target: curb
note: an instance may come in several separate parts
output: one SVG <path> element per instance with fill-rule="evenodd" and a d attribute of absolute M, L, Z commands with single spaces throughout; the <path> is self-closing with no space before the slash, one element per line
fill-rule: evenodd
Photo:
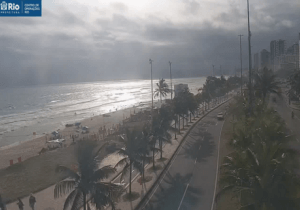
<path fill-rule="evenodd" d="M 166 172 L 175 156 L 178 152 L 178 151 L 181 146 L 185 141 L 187 136 L 190 132 L 196 125 L 201 120 L 206 116 L 212 111 L 224 104 L 231 100 L 232 98 L 232 97 L 230 98 L 211 109 L 201 117 L 195 122 L 194 123 L 184 135 L 182 138 L 181 142 L 179 144 L 171 157 L 168 162 L 155 181 L 149 189 L 145 194 L 144 196 L 137 205 L 138 206 L 134 207 L 134 210 L 138 210 L 139 209 L 143 206 L 144 209 L 145 205 L 144 207 L 143 205 L 147 198 L 157 185 L 159 181 L 160 181 L 162 177 Z"/>

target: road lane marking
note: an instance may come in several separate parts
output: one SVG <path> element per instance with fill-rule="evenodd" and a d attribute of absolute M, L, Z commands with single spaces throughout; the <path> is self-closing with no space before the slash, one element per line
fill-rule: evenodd
<path fill-rule="evenodd" d="M 197 162 L 197 157 L 195 160 L 195 165 Z"/>
<path fill-rule="evenodd" d="M 215 209 L 214 208 L 214 205 L 215 201 L 216 191 L 218 179 L 219 163 L 220 146 L 221 136 L 222 131 L 224 124 L 224 120 L 223 122 L 220 133 L 219 138 L 218 148 L 217 163 L 217 167 L 215 181 L 215 185 L 214 190 L 213 199 L 211 207 L 211 210 Z"/>
<path fill-rule="evenodd" d="M 167 170 L 162 178 L 154 190 L 152 194 L 149 198 L 148 200 L 142 209 L 144 209 L 148 204 L 155 193 L 157 189 L 160 185 L 161 183 L 164 179 L 166 175 L 169 171 L 169 170 L 174 162 L 176 158 L 180 152 L 183 147 L 183 145 L 181 145 L 179 150 L 178 151 L 178 152 L 173 159 Z"/>
<path fill-rule="evenodd" d="M 189 183 L 188 183 L 185 190 L 182 198 L 180 204 L 178 208 L 178 210 L 180 210 L 180 208 L 184 199 L 186 192 L 189 186 Z"/>
<path fill-rule="evenodd" d="M 199 151 L 201 148 L 201 144 L 199 147 Z"/>
<path fill-rule="evenodd" d="M 144 206 L 140 208 L 144 209 L 146 207 L 155 193 L 157 189 L 160 185 L 161 183 L 164 179 L 166 175 L 169 171 L 169 170 L 173 164 L 178 155 L 183 147 L 183 145 L 187 142 L 184 142 L 180 147 L 177 153 L 174 157 L 168 168 L 163 176 L 156 187 L 155 188 L 153 192 L 147 201 L 145 205 L 142 205 Z M 222 132 L 223 124 L 222 126 L 221 130 Z M 202 139 L 203 141 L 204 137 L 204 135 Z M 181 136 L 183 135 L 178 134 Z M 207 123 L 202 123 L 205 124 Z M 207 127 L 206 130 L 207 132 Z M 194 168 L 195 170 L 195 167 Z"/>

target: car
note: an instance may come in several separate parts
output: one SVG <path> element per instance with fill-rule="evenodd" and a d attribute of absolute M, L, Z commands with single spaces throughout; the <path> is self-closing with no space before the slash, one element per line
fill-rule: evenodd
<path fill-rule="evenodd" d="M 221 112 L 217 114 L 217 119 L 219 120 L 223 120 L 224 118 L 224 116 L 222 112 Z"/>

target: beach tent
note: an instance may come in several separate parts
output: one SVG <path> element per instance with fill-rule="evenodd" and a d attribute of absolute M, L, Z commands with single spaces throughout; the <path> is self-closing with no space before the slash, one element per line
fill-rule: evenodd
<path fill-rule="evenodd" d="M 76 121 L 75 126 L 80 126 L 81 122 L 77 122 Z"/>
<path fill-rule="evenodd" d="M 57 139 L 55 140 L 50 140 L 46 142 L 48 143 L 61 143 L 65 141 L 65 139 Z"/>
<path fill-rule="evenodd" d="M 54 140 L 50 140 L 46 142 L 49 146 L 56 146 L 58 145 L 62 146 L 62 143 L 65 142 L 65 139 L 58 139 Z"/>
<path fill-rule="evenodd" d="M 57 131 L 53 131 L 51 134 L 55 136 L 57 136 L 59 133 Z"/>

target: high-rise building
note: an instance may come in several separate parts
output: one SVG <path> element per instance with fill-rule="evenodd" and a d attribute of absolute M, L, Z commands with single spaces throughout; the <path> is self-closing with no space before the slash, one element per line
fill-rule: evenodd
<path fill-rule="evenodd" d="M 294 43 L 293 45 L 288 48 L 287 49 L 287 54 L 290 55 L 298 55 L 299 51 L 299 44 L 298 43 Z"/>
<path fill-rule="evenodd" d="M 259 64 L 259 53 L 255 53 L 254 56 L 253 61 L 254 59 L 254 64 L 253 68 L 256 69 L 258 69 L 260 67 Z"/>
<path fill-rule="evenodd" d="M 299 53 L 299 43 L 295 43 L 287 49 L 287 53 L 286 58 L 284 58 L 285 63 L 284 61 L 283 63 L 281 58 L 281 68 L 283 68 L 282 63 L 286 64 L 287 62 L 289 65 L 289 69 L 298 70 L 299 70 L 299 58 L 300 60 Z M 291 64 L 292 62 L 293 66 Z M 298 35 L 300 36 L 300 34 Z M 300 37 L 298 38 L 300 39 Z"/>
<path fill-rule="evenodd" d="M 264 49 L 260 52 L 260 57 L 261 63 L 260 63 L 261 65 L 260 66 L 262 70 L 264 67 L 270 68 L 270 52 L 269 52 L 265 49 Z"/>
<path fill-rule="evenodd" d="M 270 64 L 274 70 L 278 69 L 279 61 L 279 56 L 284 55 L 287 53 L 287 49 L 286 42 L 285 40 L 280 39 L 278 40 L 274 40 L 270 42 Z"/>

